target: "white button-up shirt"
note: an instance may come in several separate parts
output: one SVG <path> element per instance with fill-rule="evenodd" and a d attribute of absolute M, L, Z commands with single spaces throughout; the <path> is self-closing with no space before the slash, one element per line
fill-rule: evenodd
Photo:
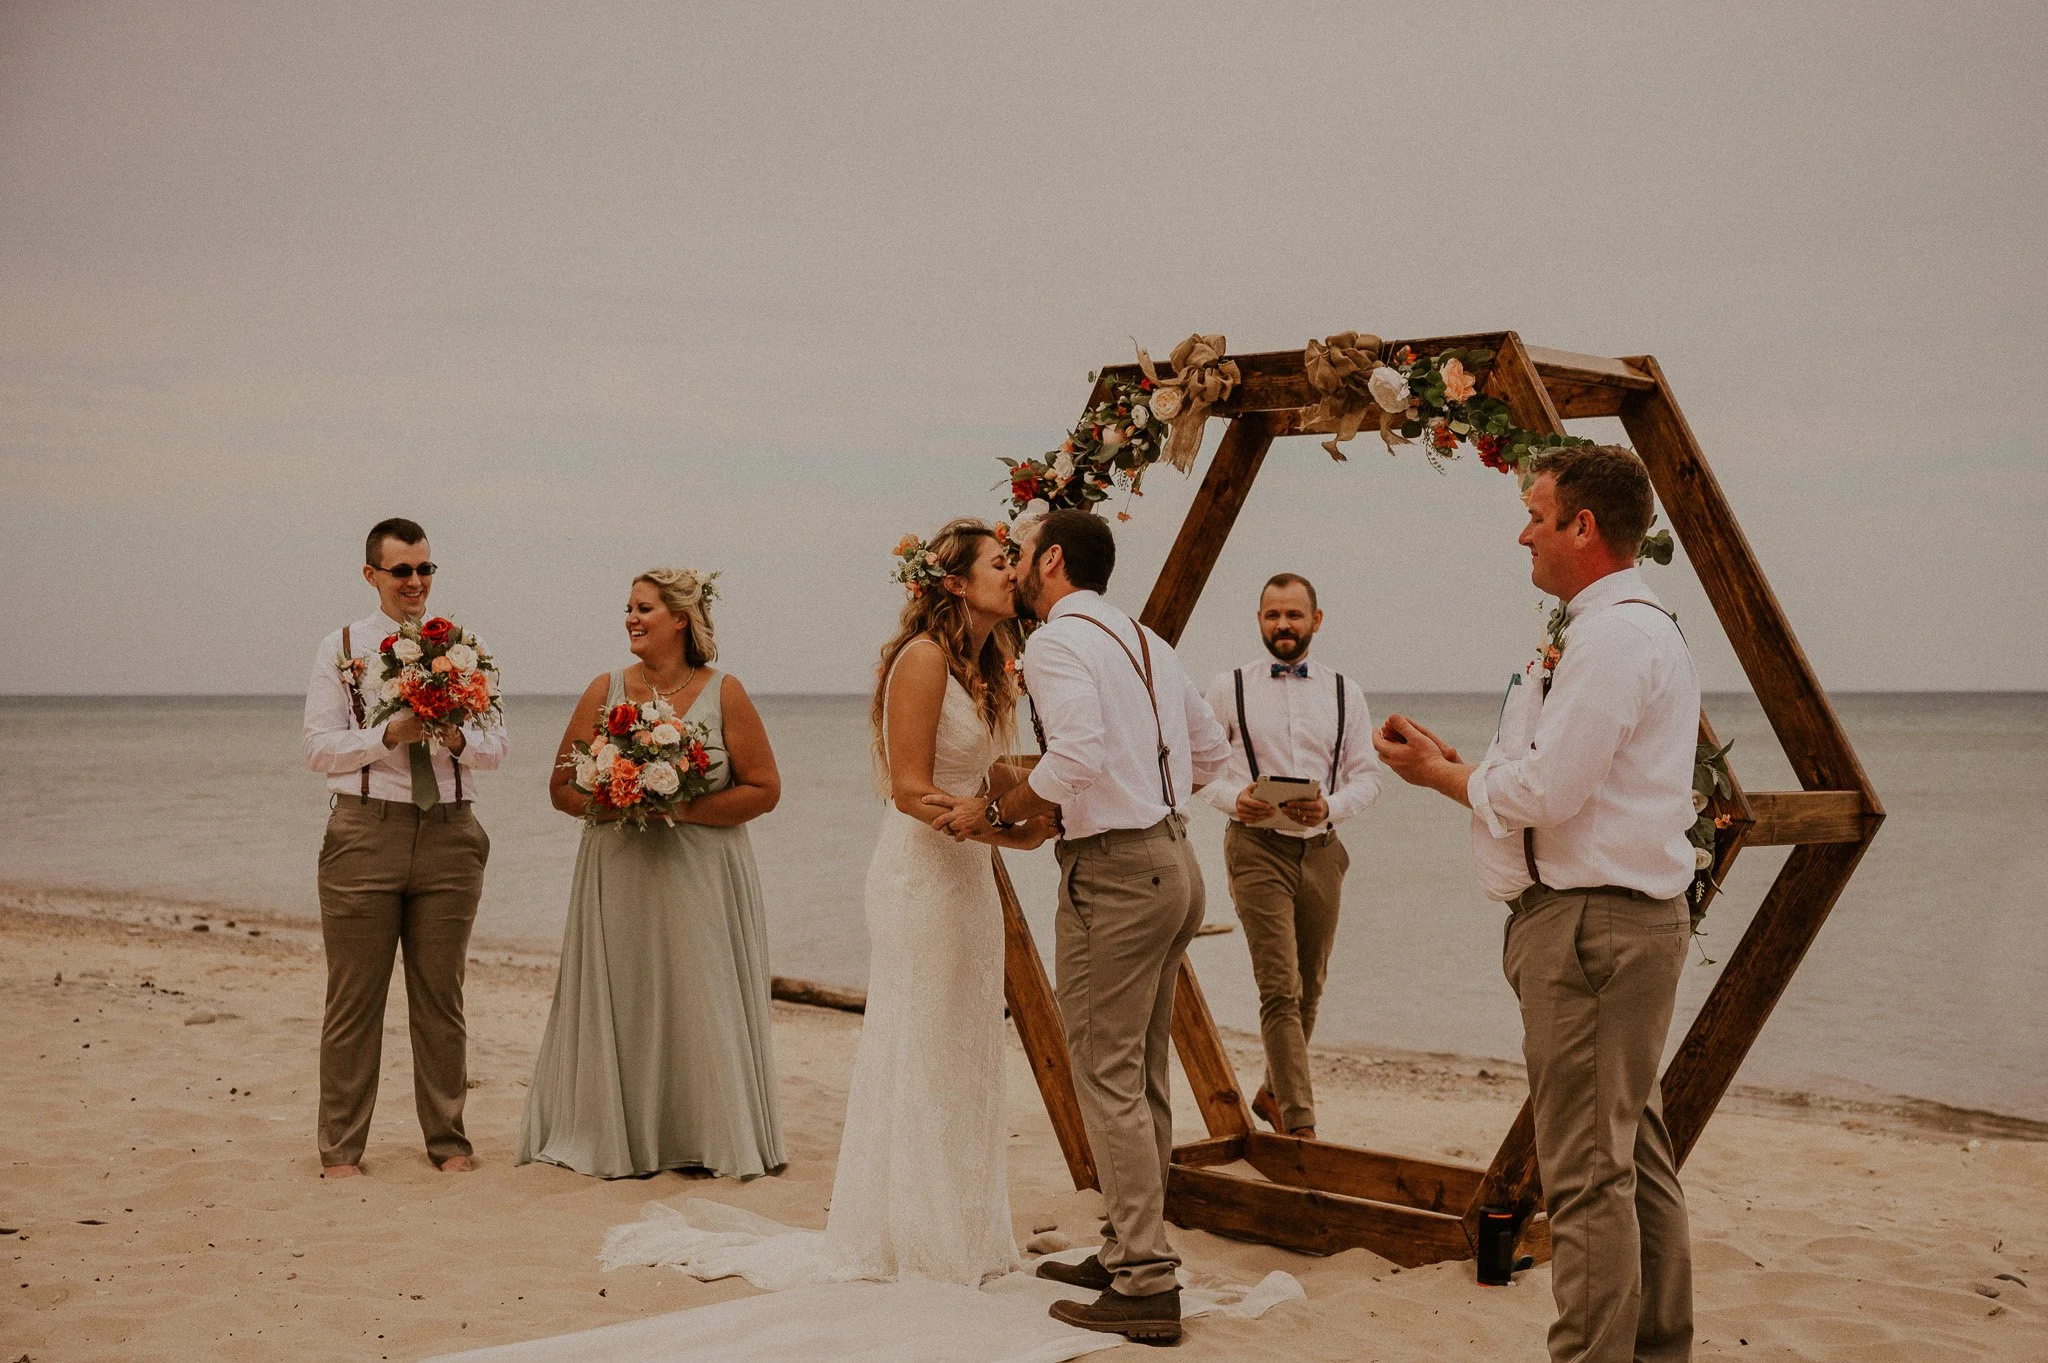
<path fill-rule="evenodd" d="M 1247 735 L 1239 730 L 1234 672 L 1221 673 L 1211 684 L 1206 700 L 1231 741 L 1231 756 L 1223 777 L 1202 790 L 1201 797 L 1233 818 L 1237 798 L 1253 779 L 1245 748 L 1248 737 L 1262 775 L 1312 778 L 1321 784 L 1329 806 L 1328 824 L 1309 828 L 1283 824 L 1274 831 L 1307 839 L 1367 809 L 1382 791 L 1382 769 L 1373 748 L 1371 720 L 1363 690 L 1347 676 L 1343 682 L 1346 697 L 1342 754 L 1332 753 L 1337 739 L 1336 673 L 1316 661 L 1307 661 L 1308 676 L 1273 676 L 1271 658 L 1242 667 Z"/>
<path fill-rule="evenodd" d="M 1030 640 L 1022 661 L 1026 687 L 1045 731 L 1046 751 L 1027 779 L 1038 795 L 1060 806 L 1065 839 L 1077 839 L 1114 829 L 1148 829 L 1186 802 L 1195 787 L 1212 782 L 1224 769 L 1229 756 L 1228 739 L 1171 648 L 1147 629 L 1159 726 L 1143 680 L 1132 659 L 1143 665 L 1137 623 L 1094 591 L 1076 591 L 1061 599 Z M 1168 747 L 1172 805 L 1165 800 L 1157 751 L 1161 732 Z M 1132 657 L 1101 629 L 1076 616 L 1086 614 L 1115 632 Z"/>
<path fill-rule="evenodd" d="M 1540 663 L 1531 663 L 1511 681 L 1494 742 L 1468 781 L 1473 849 L 1480 879 L 1490 898 L 1509 901 L 1530 885 L 1521 830 L 1534 827 L 1535 859 L 1544 884 L 1561 890 L 1615 885 L 1665 899 L 1682 894 L 1694 876 L 1692 784 L 1701 700 L 1699 680 L 1682 636 L 1659 606 L 1620 603 L 1657 599 L 1632 567 L 1588 585 L 1569 604 L 1564 646 L 1547 699 L 1542 695 Z"/>
<path fill-rule="evenodd" d="M 347 688 L 354 680 L 344 677 L 341 665 L 342 631 L 338 629 L 323 640 L 312 667 L 304 713 L 303 746 L 309 768 L 327 774 L 330 791 L 359 796 L 362 792 L 361 770 L 368 767 L 370 797 L 409 804 L 413 798 L 410 759 L 406 743 L 386 748 L 383 737 L 388 721 L 357 728 Z M 465 744 L 459 760 L 435 743 L 428 744 L 442 802 L 456 800 L 455 761 L 463 767 L 462 798 L 472 800 L 478 795 L 476 773 L 498 768 L 507 752 L 507 738 L 501 721 L 495 718 L 487 725 L 472 723 L 462 726 Z M 398 630 L 400 623 L 379 612 L 349 626 L 352 657 L 373 660 L 383 640 Z M 378 699 L 373 693 L 363 698 L 365 716 L 374 709 Z"/>

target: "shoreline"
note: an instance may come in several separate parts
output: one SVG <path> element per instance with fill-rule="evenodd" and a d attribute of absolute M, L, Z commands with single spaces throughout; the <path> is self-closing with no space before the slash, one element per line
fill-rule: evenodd
<path fill-rule="evenodd" d="M 2048 1142 L 2048 1122 L 1996 1111 L 1960 1107 L 1908 1095 L 1878 1094 L 1859 1096 L 1737 1083 L 1724 1095 L 1718 1111 L 1787 1118 L 1934 1139 L 1958 1137 Z M 0 883 L 0 912 L 91 920 L 147 930 L 230 934 L 320 953 L 319 929 L 308 922 L 213 904 L 139 893 Z M 1392 1048 L 1364 1043 L 1318 1044 L 1310 1049 L 1318 1071 L 1425 1092 L 1467 1094 L 1527 1083 L 1521 1062 L 1508 1058 Z M 484 940 L 472 943 L 470 962 L 542 972 L 552 978 L 559 954 Z M 860 990 L 777 978 L 778 998 L 787 1003 L 857 1012 Z M 1252 1072 L 1263 1062 L 1257 1033 L 1221 1027 L 1226 1048 L 1240 1072 Z"/>

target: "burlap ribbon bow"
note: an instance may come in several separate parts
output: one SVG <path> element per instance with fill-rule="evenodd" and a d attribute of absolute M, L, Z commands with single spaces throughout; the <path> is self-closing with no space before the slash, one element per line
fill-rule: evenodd
<path fill-rule="evenodd" d="M 1308 340 L 1304 353 L 1304 372 L 1310 384 L 1323 397 L 1312 419 L 1332 425 L 1334 436 L 1322 444 L 1335 461 L 1347 458 L 1338 446 L 1354 437 L 1369 413 L 1377 413 L 1379 431 L 1390 452 L 1397 443 L 1409 443 L 1397 429 L 1406 416 L 1405 404 L 1400 411 L 1387 411 L 1368 386 L 1374 370 L 1383 366 L 1385 343 L 1377 336 L 1349 331 L 1332 335 L 1322 342 Z"/>
<path fill-rule="evenodd" d="M 1174 375 L 1162 379 L 1144 347 L 1137 347 L 1138 362 L 1147 379 L 1155 385 L 1149 399 L 1152 414 L 1169 424 L 1169 435 L 1163 451 L 1165 459 L 1182 472 L 1190 471 L 1196 459 L 1208 410 L 1228 397 L 1241 378 L 1237 362 L 1225 358 L 1227 346 L 1225 336 L 1193 334 L 1175 347 L 1170 357 Z"/>

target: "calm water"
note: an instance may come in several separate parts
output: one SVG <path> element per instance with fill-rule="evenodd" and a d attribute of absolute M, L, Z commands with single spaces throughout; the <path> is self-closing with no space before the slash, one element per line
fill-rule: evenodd
<path fill-rule="evenodd" d="M 1744 1081 L 1855 1096 L 1895 1093 L 2048 1120 L 2048 938 L 2041 921 L 2048 894 L 2047 695 L 1846 695 L 1837 704 L 1891 815 L 1744 1068 Z M 0 883 L 149 893 L 283 916 L 315 918 L 314 860 L 327 810 L 323 783 L 300 765 L 297 697 L 145 699 L 141 701 L 0 698 Z M 1344 832 L 1354 857 L 1318 1038 L 1506 1058 L 1519 1054 L 1519 1019 L 1498 967 L 1501 911 L 1478 896 L 1466 860 L 1464 814 L 1438 797 L 1398 786 Z M 781 808 L 753 826 L 778 973 L 849 985 L 864 983 L 867 950 L 859 897 L 881 806 L 869 782 L 863 698 L 767 696 L 760 701 L 785 777 Z M 477 932 L 481 941 L 552 950 L 560 935 L 579 827 L 547 806 L 544 780 L 569 699 L 521 697 L 508 702 L 513 758 L 485 783 L 480 812 L 495 845 Z M 1751 697 L 1715 696 L 1708 707 L 1750 789 L 1792 788 L 1790 773 Z M 1212 1005 L 1225 1026 L 1256 1030 L 1256 995 L 1240 934 L 1199 940 L 1193 957 Z M 1746 852 L 1709 919 L 1708 953 L 1725 958 L 1786 854 Z M 1481 747 L 1494 719 L 1494 696 L 1377 696 L 1373 707 L 1418 715 L 1467 749 Z M 1050 852 L 1009 858 L 1042 944 L 1050 942 Z M 1213 919 L 1231 918 L 1220 860 L 1221 816 L 1197 806 Z M 1719 970 L 1698 964 L 1686 971 L 1679 1016 L 1689 1019 Z"/>

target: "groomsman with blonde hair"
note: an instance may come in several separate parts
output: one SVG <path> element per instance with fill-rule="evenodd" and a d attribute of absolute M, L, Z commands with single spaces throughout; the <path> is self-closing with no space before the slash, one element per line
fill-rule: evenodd
<path fill-rule="evenodd" d="M 1231 818 L 1224 841 L 1232 898 L 1242 924 L 1259 992 L 1267 1077 L 1252 1102 L 1253 1110 L 1277 1130 L 1313 1137 L 1317 1125 L 1307 1056 L 1339 916 L 1342 886 L 1351 858 L 1335 827 L 1369 807 L 1382 790 L 1366 699 L 1358 684 L 1308 657 L 1324 618 L 1312 583 L 1298 574 L 1284 572 L 1271 577 L 1260 593 L 1257 624 L 1268 657 L 1219 675 L 1205 697 L 1230 739 L 1229 768 L 1199 794 Z M 1257 799 L 1254 785 L 1262 775 L 1314 779 L 1320 788 L 1316 798 L 1274 806 Z"/>
<path fill-rule="evenodd" d="M 1653 513 L 1652 485 L 1640 460 L 1624 447 L 1583 445 L 1539 456 L 1525 498 L 1529 515 L 1518 541 L 1531 551 L 1533 584 L 1564 602 L 1564 646 L 1514 673 L 1492 745 L 1477 766 L 1418 722 L 1391 715 L 1376 741 L 1380 757 L 1401 777 L 1470 806 L 1474 860 L 1485 892 L 1511 908 L 1504 941 L 1504 970 L 1521 1003 L 1538 1169 L 1550 1222 L 1557 1317 L 1549 1333 L 1550 1356 L 1559 1363 L 1675 1363 L 1690 1358 L 1693 1331 L 1688 1217 L 1661 1104 L 1658 1072 L 1689 940 L 1689 891 L 1696 873 L 1692 790 L 1701 690 L 1685 641 L 1634 565 Z"/>
<path fill-rule="evenodd" d="M 468 941 L 480 897 L 489 841 L 473 812 L 477 773 L 498 767 L 508 748 L 502 723 L 428 726 L 410 710 L 371 726 L 360 678 L 389 635 L 423 615 L 436 571 L 424 530 L 411 520 L 389 519 L 374 525 L 366 539 L 363 577 L 377 592 L 380 610 L 327 636 L 315 657 L 304 713 L 303 744 L 308 767 L 327 776 L 331 813 L 319 859 L 319 888 L 327 983 L 320 1053 L 318 1145 L 324 1178 L 359 1175 L 379 1083 L 385 1006 L 395 952 L 403 950 L 417 1110 L 430 1159 L 446 1173 L 470 1170 L 473 1150 L 462 1125 L 467 1081 L 463 985 Z"/>

